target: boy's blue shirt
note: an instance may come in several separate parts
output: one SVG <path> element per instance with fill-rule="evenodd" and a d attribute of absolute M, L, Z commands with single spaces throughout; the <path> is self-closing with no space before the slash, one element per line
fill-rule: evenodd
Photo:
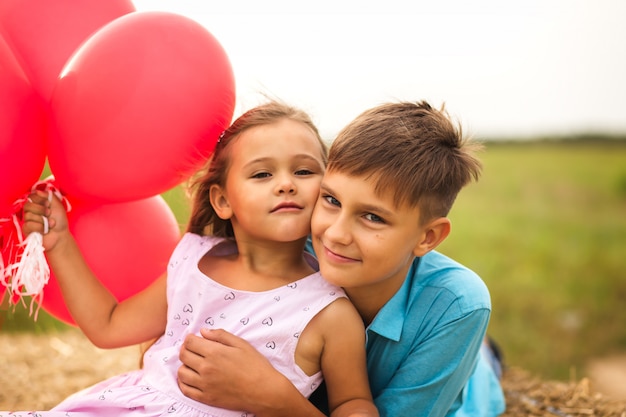
<path fill-rule="evenodd" d="M 504 397 L 496 375 L 480 351 L 487 327 L 491 309 L 490 297 L 486 285 L 475 272 L 433 250 L 421 258 L 415 259 L 401 288 L 383 307 L 367 329 L 367 365 L 373 397 L 382 416 L 496 416 L 505 411 Z"/>
<path fill-rule="evenodd" d="M 384 305 L 367 329 L 367 364 L 370 385 L 375 402 L 381 416 L 450 416 L 461 417 L 496 416 L 504 412 L 505 404 L 503 393 L 497 377 L 481 350 L 491 311 L 490 297 L 487 287 L 478 275 L 464 266 L 436 251 L 432 251 L 420 258 L 415 258 L 404 283 L 394 296 Z M 307 250 L 314 254 L 309 240 Z"/>

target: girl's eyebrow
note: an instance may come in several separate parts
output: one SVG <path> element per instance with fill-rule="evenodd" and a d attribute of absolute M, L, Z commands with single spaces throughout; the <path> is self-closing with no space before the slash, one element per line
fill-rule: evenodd
<path fill-rule="evenodd" d="M 306 153 L 307 154 L 298 154 L 294 156 L 294 159 L 301 160 L 308 160 L 313 162 L 317 164 L 318 165 L 323 166 L 323 163 L 321 159 L 314 156 L 310 154 Z"/>
<path fill-rule="evenodd" d="M 243 167 L 245 168 L 254 164 L 266 162 L 272 159 L 273 158 L 267 157 L 262 157 L 260 158 L 256 158 L 252 160 L 247 162 Z"/>
<path fill-rule="evenodd" d="M 293 160 L 309 160 L 314 162 L 321 167 L 323 167 L 323 163 L 317 158 L 309 154 L 297 154 L 293 156 Z M 269 157 L 262 157 L 256 158 L 246 163 L 244 166 L 245 167 L 258 163 L 262 163 L 265 162 L 270 161 L 275 158 L 267 156 Z"/>

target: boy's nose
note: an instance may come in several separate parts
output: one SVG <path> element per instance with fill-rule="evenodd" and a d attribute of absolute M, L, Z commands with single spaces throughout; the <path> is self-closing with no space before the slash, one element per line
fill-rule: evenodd
<path fill-rule="evenodd" d="M 335 243 L 345 245 L 349 244 L 352 240 L 348 221 L 340 216 L 338 216 L 330 220 L 325 231 L 325 235 L 327 239 Z"/>

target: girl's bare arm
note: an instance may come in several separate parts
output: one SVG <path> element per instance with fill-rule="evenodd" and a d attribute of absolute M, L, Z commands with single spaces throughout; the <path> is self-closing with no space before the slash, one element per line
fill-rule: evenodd
<path fill-rule="evenodd" d="M 87 264 L 76 241 L 69 230 L 66 211 L 61 202 L 55 197 L 49 202 L 47 193 L 39 191 L 30 195 L 30 201 L 25 204 L 23 230 L 26 235 L 33 232 L 44 233 L 42 216 L 48 217 L 49 231 L 43 236 L 43 243 L 47 260 L 61 289 L 65 303 L 73 319 L 89 339 L 97 346 L 104 348 L 118 347 L 140 343 L 160 335 L 165 328 L 167 307 L 166 296 L 166 275 L 160 277 L 148 288 L 120 303 L 96 277 Z M 122 270 L 125 265 L 118 265 Z"/>
<path fill-rule="evenodd" d="M 328 393 L 329 407 L 332 417 L 378 417 L 379 414 L 373 402 L 368 380 L 366 364 L 365 337 L 365 331 L 362 319 L 355 308 L 347 299 L 343 298 L 335 301 L 315 317 L 311 323 L 319 330 L 323 332 L 324 346 L 322 357 L 322 369 Z"/>

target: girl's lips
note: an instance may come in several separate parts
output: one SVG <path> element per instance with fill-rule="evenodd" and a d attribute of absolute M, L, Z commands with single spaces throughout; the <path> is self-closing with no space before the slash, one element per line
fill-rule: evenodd
<path fill-rule="evenodd" d="M 274 207 L 274 208 L 270 211 L 273 212 L 284 210 L 301 210 L 302 208 L 301 206 L 295 203 L 291 202 L 283 202 Z"/>

